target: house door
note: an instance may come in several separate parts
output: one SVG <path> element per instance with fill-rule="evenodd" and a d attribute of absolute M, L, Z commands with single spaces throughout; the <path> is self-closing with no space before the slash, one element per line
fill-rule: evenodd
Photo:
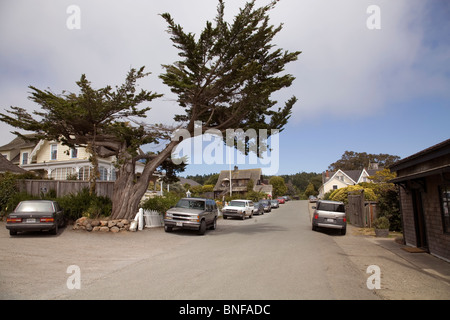
<path fill-rule="evenodd" d="M 426 231 L 426 227 L 424 213 L 422 201 L 422 194 L 421 190 L 417 189 L 412 189 L 412 199 L 413 203 L 414 217 L 416 237 L 416 244 L 418 248 L 428 249 L 427 235 Z"/>

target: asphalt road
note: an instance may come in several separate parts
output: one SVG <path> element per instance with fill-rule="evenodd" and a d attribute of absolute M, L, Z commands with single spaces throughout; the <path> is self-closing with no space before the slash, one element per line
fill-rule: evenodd
<path fill-rule="evenodd" d="M 217 230 L 208 230 L 205 236 L 199 236 L 190 231 L 181 230 L 166 234 L 161 228 L 115 234 L 88 233 L 84 231 L 74 231 L 69 227 L 61 230 L 57 236 L 41 234 L 29 234 L 10 237 L 2 221 L 0 225 L 0 299 L 236 299 L 379 299 L 378 295 L 367 288 L 366 281 L 369 275 L 362 272 L 338 244 L 343 237 L 334 232 L 312 232 L 307 201 L 291 201 L 268 213 L 245 220 L 219 219 Z M 68 279 L 78 272 L 81 288 L 69 289 Z M 79 271 L 68 271 L 68 266 L 76 266 Z"/>

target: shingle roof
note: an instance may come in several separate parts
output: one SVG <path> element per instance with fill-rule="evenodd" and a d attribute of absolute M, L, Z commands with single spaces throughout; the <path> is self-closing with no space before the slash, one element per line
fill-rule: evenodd
<path fill-rule="evenodd" d="M 246 179 L 253 180 L 255 186 L 257 185 L 257 181 L 260 179 L 262 171 L 261 168 L 255 169 L 248 169 L 240 170 L 236 169 L 231 171 L 231 176 L 232 180 L 244 180 Z M 213 191 L 220 191 L 225 189 L 229 187 L 222 186 L 223 180 L 229 180 L 230 172 L 229 170 L 221 170 L 220 174 L 216 184 Z M 238 191 L 239 186 L 233 186 L 233 191 Z M 240 191 L 245 191 L 247 186 L 242 186 L 243 190 Z"/>
<path fill-rule="evenodd" d="M 26 173 L 27 171 L 15 165 L 4 157 L 4 156 L 0 154 L 0 171 L 1 173 L 5 172 L 22 173 Z"/>
<path fill-rule="evenodd" d="M 36 141 L 25 140 L 21 137 L 17 137 L 7 144 L 0 146 L 0 151 L 6 151 L 15 150 L 23 148 L 31 148 L 35 147 L 37 143 Z M 28 134 L 23 136 L 31 139 L 31 138 L 35 137 L 35 134 Z"/>

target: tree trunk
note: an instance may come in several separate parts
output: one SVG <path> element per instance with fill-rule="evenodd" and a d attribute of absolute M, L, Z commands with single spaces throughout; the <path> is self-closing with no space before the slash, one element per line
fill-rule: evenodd
<path fill-rule="evenodd" d="M 147 190 L 151 178 L 153 174 L 163 161 L 167 159 L 175 146 L 180 142 L 176 141 L 172 141 L 167 146 L 157 157 L 146 163 L 144 170 L 140 178 L 136 182 L 135 173 L 135 166 L 134 161 L 129 154 L 124 163 L 119 170 L 119 173 L 114 185 L 112 204 L 112 219 L 126 219 L 130 220 L 134 218 L 139 209 L 140 201 Z"/>

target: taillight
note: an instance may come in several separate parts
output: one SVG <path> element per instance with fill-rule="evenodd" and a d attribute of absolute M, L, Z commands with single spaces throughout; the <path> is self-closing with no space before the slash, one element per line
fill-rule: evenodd
<path fill-rule="evenodd" d="M 7 223 L 21 223 L 22 221 L 22 219 L 20 218 L 7 218 Z"/>
<path fill-rule="evenodd" d="M 346 217 L 345 218 L 344 216 L 343 221 L 346 222 Z"/>
<path fill-rule="evenodd" d="M 40 218 L 40 222 L 45 222 L 43 223 L 48 222 L 54 222 L 54 218 L 46 217 L 42 218 Z"/>
<path fill-rule="evenodd" d="M 315 214 L 314 217 L 314 219 L 318 219 L 318 214 Z"/>

